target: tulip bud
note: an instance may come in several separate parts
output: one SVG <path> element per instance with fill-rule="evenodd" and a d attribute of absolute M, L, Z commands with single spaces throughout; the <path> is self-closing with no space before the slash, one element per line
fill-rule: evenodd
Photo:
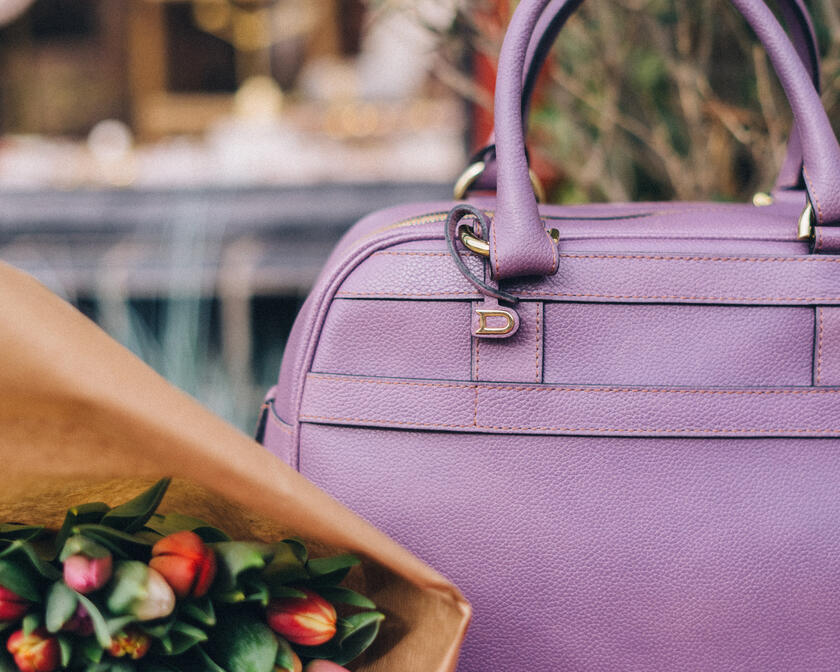
<path fill-rule="evenodd" d="M 76 554 L 64 559 L 63 571 L 64 581 L 67 586 L 80 593 L 87 594 L 102 588 L 111 578 L 113 567 L 111 554 L 100 557 L 92 557 L 82 554 Z"/>
<path fill-rule="evenodd" d="M 79 603 L 74 614 L 61 628 L 63 631 L 72 632 L 82 637 L 91 636 L 94 632 L 93 622 L 85 607 Z"/>
<path fill-rule="evenodd" d="M 313 660 L 304 667 L 304 672 L 350 672 L 346 668 L 327 660 Z"/>
<path fill-rule="evenodd" d="M 289 643 L 281 637 L 277 637 L 278 645 L 278 650 L 275 663 L 274 672 L 302 672 L 303 667 L 301 659 L 294 651 Z"/>
<path fill-rule="evenodd" d="M 31 605 L 31 603 L 5 587 L 0 586 L 0 622 L 9 622 L 17 620 L 27 613 Z"/>
<path fill-rule="evenodd" d="M 331 604 L 319 595 L 308 589 L 296 588 L 307 595 L 303 598 L 281 598 L 272 600 L 267 607 L 267 620 L 270 627 L 276 632 L 291 642 L 305 646 L 316 646 L 327 642 L 335 635 L 337 616 L 335 609 Z"/>
<path fill-rule="evenodd" d="M 131 614 L 141 621 L 163 618 L 171 614 L 175 606 L 175 595 L 166 580 L 158 572 L 139 561 L 122 561 L 117 563 L 114 575 L 113 587 L 107 599 L 107 605 L 110 611 L 118 615 Z"/>
<path fill-rule="evenodd" d="M 151 638 L 145 633 L 136 628 L 128 627 L 112 637 L 112 642 L 108 650 L 110 654 L 115 657 L 122 657 L 127 656 L 134 660 L 138 660 L 147 654 L 151 646 Z"/>
<path fill-rule="evenodd" d="M 61 655 L 60 646 L 58 640 L 50 635 L 44 628 L 38 628 L 26 636 L 22 630 L 18 630 L 10 636 L 7 642 L 7 649 L 13 656 L 16 664 L 21 672 L 53 672 L 59 668 Z"/>
<path fill-rule="evenodd" d="M 207 593 L 216 575 L 217 565 L 214 551 L 204 543 L 198 535 L 190 531 L 182 531 L 167 536 L 156 543 L 152 550 L 152 558 L 149 565 L 163 575 L 178 597 L 202 597 Z"/>

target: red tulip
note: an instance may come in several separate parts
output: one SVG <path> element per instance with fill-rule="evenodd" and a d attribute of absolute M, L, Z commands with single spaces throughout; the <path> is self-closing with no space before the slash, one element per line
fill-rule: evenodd
<path fill-rule="evenodd" d="M 5 587 L 0 586 L 0 622 L 8 622 L 17 620 L 27 613 L 31 605 L 31 603 Z"/>
<path fill-rule="evenodd" d="M 145 633 L 135 628 L 128 627 L 112 637 L 112 643 L 108 650 L 110 654 L 115 657 L 122 657 L 127 656 L 134 660 L 144 657 L 151 647 L 151 638 Z"/>
<path fill-rule="evenodd" d="M 59 668 L 61 655 L 60 646 L 58 640 L 50 635 L 44 628 L 38 628 L 26 636 L 22 630 L 18 630 L 10 636 L 7 642 L 7 649 L 13 656 L 16 664 L 21 672 L 53 672 Z"/>
<path fill-rule="evenodd" d="M 330 661 L 324 660 L 313 660 L 305 667 L 303 672 L 349 672 L 347 669 Z"/>
<path fill-rule="evenodd" d="M 112 558 L 110 554 L 100 557 L 92 557 L 82 554 L 74 554 L 64 560 L 63 571 L 64 581 L 67 586 L 80 593 L 87 594 L 102 588 L 111 578 L 113 570 Z"/>
<path fill-rule="evenodd" d="M 194 597 L 202 597 L 207 593 L 216 575 L 217 565 L 214 551 L 204 543 L 198 535 L 190 531 L 182 531 L 167 536 L 156 543 L 152 550 L 152 558 L 149 565 L 163 576 L 179 598 Z"/>
<path fill-rule="evenodd" d="M 303 598 L 281 598 L 272 600 L 267 607 L 267 620 L 270 627 L 289 641 L 304 646 L 316 646 L 327 642 L 335 635 L 337 616 L 334 606 L 310 589 L 296 588 L 307 595 Z"/>

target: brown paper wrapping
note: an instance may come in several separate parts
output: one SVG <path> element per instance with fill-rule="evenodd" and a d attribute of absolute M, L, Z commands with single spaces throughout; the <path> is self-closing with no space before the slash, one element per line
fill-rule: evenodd
<path fill-rule="evenodd" d="M 325 494 L 262 447 L 168 383 L 73 308 L 26 275 L 0 263 L 0 520 L 59 526 L 67 507 L 89 501 L 121 503 L 165 475 L 175 479 L 160 509 L 198 516 L 242 539 L 278 540 L 293 534 L 310 542 L 314 552 L 350 551 L 365 559 L 350 577 L 387 616 L 380 637 L 355 668 L 365 672 L 453 672 L 459 648 L 470 617 L 470 607 L 454 586 L 402 547 Z"/>

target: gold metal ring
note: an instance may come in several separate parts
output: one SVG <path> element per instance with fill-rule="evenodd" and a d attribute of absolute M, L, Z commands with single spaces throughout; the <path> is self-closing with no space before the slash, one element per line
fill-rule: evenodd
<path fill-rule="evenodd" d="M 468 226 L 461 226 L 459 229 L 459 237 L 464 246 L 473 253 L 485 257 L 490 257 L 490 247 L 488 242 L 474 235 Z"/>
<path fill-rule="evenodd" d="M 484 161 L 478 161 L 469 165 L 459 177 L 456 181 L 453 191 L 455 200 L 463 200 L 470 188 L 477 180 L 485 170 L 486 165 Z M 529 176 L 533 191 L 538 202 L 544 203 L 546 200 L 546 193 L 542 182 L 533 170 L 529 169 Z"/>
<path fill-rule="evenodd" d="M 810 199 L 805 208 L 801 214 L 798 221 L 798 239 L 810 239 L 813 231 L 812 222 L 813 224 L 813 208 Z"/>

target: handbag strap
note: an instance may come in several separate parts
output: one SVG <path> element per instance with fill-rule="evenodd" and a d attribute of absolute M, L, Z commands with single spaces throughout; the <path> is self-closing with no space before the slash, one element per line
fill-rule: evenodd
<path fill-rule="evenodd" d="M 538 76 L 560 31 L 578 5 L 562 0 L 551 0 L 541 15 L 529 44 L 525 62 L 522 101 L 523 124 L 526 131 L 530 107 Z M 816 88 L 820 92 L 820 59 L 816 34 L 810 13 L 802 0 L 775 0 L 791 39 Z M 802 148 L 795 122 L 791 129 L 786 156 L 776 180 L 774 190 L 795 189 L 805 188 L 802 179 Z M 472 185 L 478 190 L 496 190 L 495 148 L 491 137 L 487 145 L 474 154 L 471 163 L 482 161 L 485 169 Z"/>
<path fill-rule="evenodd" d="M 501 49 L 495 96 L 495 125 L 498 184 L 496 213 L 492 223 L 489 238 L 491 268 L 496 279 L 553 273 L 557 266 L 557 247 L 542 223 L 529 177 L 522 122 L 522 106 L 523 72 L 529 43 L 542 13 L 551 0 L 523 0 L 515 11 Z M 731 0 L 750 25 L 765 48 L 777 74 L 793 111 L 802 146 L 804 179 L 815 223 L 819 227 L 840 226 L 840 149 L 818 94 L 793 45 L 769 8 L 760 0 Z M 568 4 L 577 7 L 583 0 L 567 0 Z"/>

